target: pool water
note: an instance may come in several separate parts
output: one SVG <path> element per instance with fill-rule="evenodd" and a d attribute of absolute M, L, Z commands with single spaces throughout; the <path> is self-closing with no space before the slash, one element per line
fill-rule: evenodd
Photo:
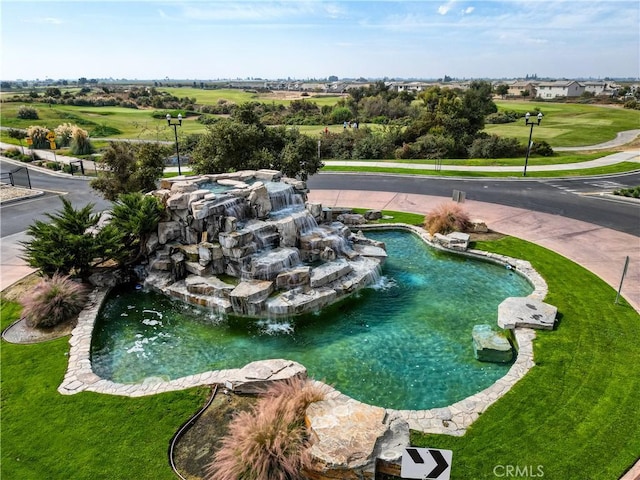
<path fill-rule="evenodd" d="M 285 320 L 260 320 L 223 316 L 152 293 L 130 289 L 118 291 L 108 299 L 97 321 L 92 344 L 92 366 L 97 375 L 118 382 L 137 382 L 149 376 L 159 376 L 171 379 L 205 371 L 241 367 L 252 361 L 270 358 L 283 358 L 297 361 L 307 368 L 310 376 L 332 385 L 342 392 L 362 402 L 394 409 L 424 409 L 448 405 L 484 389 L 506 374 L 510 365 L 483 363 L 474 359 L 471 332 L 474 325 L 484 323 L 496 325 L 498 304 L 508 296 L 527 296 L 534 289 L 525 279 L 513 271 L 496 265 L 437 251 L 425 245 L 416 235 L 402 231 L 367 232 L 367 236 L 385 242 L 389 256 L 378 284 L 320 312 Z"/>

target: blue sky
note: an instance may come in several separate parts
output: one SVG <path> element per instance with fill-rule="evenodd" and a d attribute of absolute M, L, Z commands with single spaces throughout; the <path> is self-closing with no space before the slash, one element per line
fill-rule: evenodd
<path fill-rule="evenodd" d="M 333 74 L 339 77 L 439 78 L 445 75 L 461 78 L 513 78 L 535 73 L 542 77 L 640 77 L 640 1 L 553 0 L 469 1 L 460 0 L 386 1 L 203 1 L 56 1 L 0 0 L 1 48 L 0 79 L 66 78 L 189 79 L 207 80 L 222 78 L 325 78 Z"/>

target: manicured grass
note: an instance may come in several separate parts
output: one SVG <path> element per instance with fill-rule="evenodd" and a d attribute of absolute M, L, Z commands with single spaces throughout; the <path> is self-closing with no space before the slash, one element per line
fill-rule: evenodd
<path fill-rule="evenodd" d="M 394 168 L 380 167 L 333 166 L 332 165 L 327 165 L 322 168 L 321 172 L 366 172 L 405 175 L 416 175 L 458 177 L 521 177 L 523 172 L 461 171 L 447 170 L 445 165 L 442 170 L 428 169 Z M 543 178 L 547 177 L 580 176 L 590 176 L 630 172 L 637 171 L 639 168 L 638 164 L 633 162 L 622 162 L 617 164 L 607 166 L 584 169 L 544 171 L 539 172 L 527 170 L 527 177 L 538 177 Z M 530 162 L 529 167 L 537 164 L 534 162 Z"/>
<path fill-rule="evenodd" d="M 529 165 L 551 165 L 586 162 L 613 154 L 613 151 L 602 151 L 593 153 L 565 152 L 557 152 L 553 156 L 547 157 L 533 156 L 529 158 Z M 479 158 L 469 159 L 442 159 L 439 163 L 443 166 L 451 165 L 464 166 L 524 166 L 524 157 L 517 158 L 506 158 L 484 159 Z M 400 163 L 408 166 L 415 165 L 435 165 L 436 161 L 432 159 L 387 159 L 383 160 L 371 159 L 360 159 L 353 161 L 376 163 Z M 324 159 L 327 160 L 340 160 L 338 159 Z"/>
<path fill-rule="evenodd" d="M 1 358 L 2 362 L 1 393 L 2 403 L 1 456 L 0 477 L 4 479 L 39 480 L 44 479 L 104 480 L 121 479 L 175 479 L 168 463 L 167 448 L 173 434 L 204 402 L 209 390 L 202 388 L 136 399 L 91 393 L 63 396 L 56 391 L 62 380 L 67 365 L 69 346 L 67 338 L 34 345 L 15 345 L 2 341 Z M 2 300 L 0 308 L 3 329 L 19 316 L 19 305 Z"/>
<path fill-rule="evenodd" d="M 255 101 L 260 103 L 289 105 L 292 101 L 287 99 L 278 98 L 277 94 L 263 93 L 253 93 L 239 89 L 217 89 L 213 90 L 188 87 L 160 87 L 156 89 L 160 92 L 167 92 L 174 96 L 181 98 L 185 97 L 196 98 L 196 103 L 207 105 L 215 105 L 221 100 L 225 100 L 229 102 L 238 104 Z M 337 95 L 332 95 L 309 93 L 309 96 L 301 98 L 307 101 L 314 102 L 320 107 L 324 105 L 335 105 L 339 99 L 344 97 Z"/>
<path fill-rule="evenodd" d="M 537 365 L 502 399 L 481 416 L 464 437 L 412 434 L 414 445 L 453 450 L 452 479 L 496 478 L 492 469 L 497 465 L 542 466 L 545 479 L 615 479 L 634 462 L 640 449 L 640 419 L 635 413 L 640 410 L 640 377 L 637 373 L 640 355 L 636 339 L 640 316 L 624 302 L 614 306 L 615 290 L 581 267 L 544 248 L 513 238 L 505 238 L 499 241 L 478 243 L 475 247 L 529 260 L 548 282 L 550 292 L 546 301 L 559 307 L 560 323 L 556 331 L 538 333 L 534 349 Z M 88 393 L 66 396 L 56 393 L 67 364 L 68 338 L 35 345 L 15 345 L 2 342 L 2 431 L 1 478 L 38 479 L 175 479 L 167 463 L 167 445 L 172 435 L 182 423 L 203 404 L 207 390 L 197 389 L 133 399 Z M 0 316 L 3 329 L 19 316 L 20 306 L 3 300 L 0 304 Z M 413 223 L 420 215 L 401 216 L 398 212 L 383 212 L 398 221 Z"/>
<path fill-rule="evenodd" d="M 368 223 L 377 223 L 381 224 L 392 223 L 402 223 L 419 226 L 424 224 L 425 216 L 418 214 L 402 212 L 382 210 L 382 214 L 385 218 Z M 371 209 L 357 208 L 352 208 L 353 212 L 356 213 L 362 214 Z"/>
<path fill-rule="evenodd" d="M 513 101 L 498 101 L 500 110 L 513 110 L 523 113 L 539 107 L 545 116 L 540 126 L 534 127 L 534 140 L 546 140 L 554 147 L 591 145 L 614 139 L 617 132 L 640 128 L 640 111 L 591 105 Z M 21 102 L 2 103 L 0 111 L 0 122 L 3 126 L 24 129 L 31 125 L 41 125 L 52 129 L 65 122 L 76 124 L 87 130 L 94 137 L 101 137 L 101 127 L 116 128 L 120 133 L 107 135 L 112 138 L 172 141 L 174 137 L 173 128 L 168 127 L 165 120 L 152 117 L 156 109 L 133 109 L 117 107 L 83 107 L 37 103 L 29 104 L 38 110 L 39 120 L 23 120 L 16 118 Z M 281 104 L 287 104 L 291 101 L 249 93 L 234 89 L 206 90 L 190 88 L 161 88 L 179 97 L 195 97 L 198 103 L 215 105 L 221 98 L 236 103 L 252 101 Z M 485 131 L 508 137 L 515 137 L 525 144 L 530 131 L 523 121 L 497 125 L 486 125 Z M 206 126 L 196 121 L 196 117 L 185 117 L 178 131 L 181 136 L 192 133 L 205 133 Z M 335 104 L 340 97 L 336 96 L 306 97 L 320 106 Z M 301 132 L 311 135 L 322 134 L 325 125 L 303 125 L 298 127 Z M 330 125 L 329 130 L 338 134 L 342 129 L 342 125 Z M 383 127 L 377 125 L 368 125 L 375 130 Z M 6 132 L 1 136 L 6 142 Z"/>
<path fill-rule="evenodd" d="M 513 110 L 520 113 L 533 112 L 537 106 L 544 115 L 541 125 L 533 127 L 533 140 L 544 140 L 554 147 L 577 146 L 593 145 L 615 139 L 618 132 L 627 130 L 640 129 L 640 111 L 618 107 L 574 104 L 521 101 L 496 101 L 499 111 L 508 110 Z M 488 133 L 506 137 L 514 137 L 527 144 L 530 128 L 522 120 L 514 123 L 486 125 L 484 130 Z"/>
<path fill-rule="evenodd" d="M 102 126 L 117 129 L 120 133 L 107 135 L 109 138 L 126 139 L 139 139 L 165 141 L 174 141 L 174 130 L 168 126 L 166 120 L 152 117 L 156 109 L 135 109 L 116 107 L 81 107 L 61 105 L 52 105 L 34 103 L 30 105 L 38 110 L 39 120 L 24 120 L 16 118 L 20 103 L 3 103 L 0 118 L 3 126 L 8 127 L 25 129 L 32 125 L 40 125 L 52 129 L 63 123 L 75 124 L 88 131 L 91 137 L 102 136 L 92 133 Z M 191 133 L 204 133 L 207 126 L 197 122 L 195 117 L 185 117 L 178 131 L 180 136 Z"/>
<path fill-rule="evenodd" d="M 538 332 L 534 347 L 535 367 L 508 393 L 481 416 L 462 438 L 412 433 L 412 445 L 453 450 L 452 479 L 495 479 L 494 467 L 498 465 L 533 466 L 534 472 L 541 466 L 546 479 L 616 479 L 637 460 L 640 449 L 640 418 L 637 414 L 640 409 L 640 351 L 637 332 L 640 322 L 640 316 L 626 303 L 614 304 L 616 292 L 593 274 L 576 264 L 544 248 L 513 238 L 505 238 L 496 242 L 480 242 L 476 247 L 516 257 L 528 259 L 549 284 L 549 294 L 545 301 L 558 307 L 560 320 L 556 331 Z"/>

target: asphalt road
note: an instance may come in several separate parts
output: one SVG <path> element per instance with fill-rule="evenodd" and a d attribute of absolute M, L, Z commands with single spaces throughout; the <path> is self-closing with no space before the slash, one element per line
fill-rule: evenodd
<path fill-rule="evenodd" d="M 312 176 L 307 182 L 310 189 L 383 191 L 440 196 L 451 198 L 454 190 L 465 192 L 466 199 L 510 206 L 572 218 L 630 234 L 640 237 L 640 203 L 632 203 L 607 197 L 600 195 L 621 188 L 631 187 L 640 185 L 640 173 L 601 177 L 554 179 L 487 179 L 435 178 L 395 175 L 373 175 L 334 173 L 323 173 Z"/>
<path fill-rule="evenodd" d="M 59 198 L 63 196 L 70 201 L 75 208 L 83 207 L 89 203 L 95 203 L 94 211 L 98 212 L 110 208 L 111 203 L 105 200 L 94 191 L 89 185 L 89 181 L 80 177 L 60 176 L 40 172 L 33 169 L 29 169 L 32 189 L 43 191 L 45 195 L 38 197 L 20 201 L 0 206 L 0 236 L 3 237 L 24 231 L 37 219 L 42 220 L 46 218 L 44 213 L 54 213 L 62 210 L 62 202 Z M 16 169 L 15 165 L 0 160 L 0 172 L 4 173 Z"/>
<path fill-rule="evenodd" d="M 640 173 L 635 173 L 601 177 L 554 179 L 488 179 L 434 178 L 396 175 L 379 175 L 331 173 L 313 175 L 307 182 L 310 189 L 365 190 L 409 193 L 451 197 L 454 190 L 465 192 L 467 199 L 510 206 L 573 218 L 640 237 L 640 204 L 620 201 L 599 195 L 616 189 L 640 185 Z M 64 195 L 77 208 L 90 203 L 95 203 L 95 212 L 110 208 L 110 203 L 93 191 L 86 180 L 78 177 L 56 176 L 30 169 L 31 182 L 34 189 L 45 191 L 45 196 L 0 206 L 0 236 L 4 237 L 24 231 L 37 219 L 45 219 L 45 213 L 53 213 L 61 210 L 62 204 L 58 197 Z M 0 160 L 0 171 L 5 172 L 12 170 L 16 166 Z"/>

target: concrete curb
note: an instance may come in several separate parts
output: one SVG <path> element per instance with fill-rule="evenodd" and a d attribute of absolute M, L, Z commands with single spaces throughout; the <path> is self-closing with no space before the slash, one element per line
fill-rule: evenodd
<path fill-rule="evenodd" d="M 13 198 L 5 200 L 0 200 L 0 206 L 15 203 L 26 200 L 38 197 L 44 195 L 44 191 L 33 191 L 33 193 L 26 195 Z"/>

